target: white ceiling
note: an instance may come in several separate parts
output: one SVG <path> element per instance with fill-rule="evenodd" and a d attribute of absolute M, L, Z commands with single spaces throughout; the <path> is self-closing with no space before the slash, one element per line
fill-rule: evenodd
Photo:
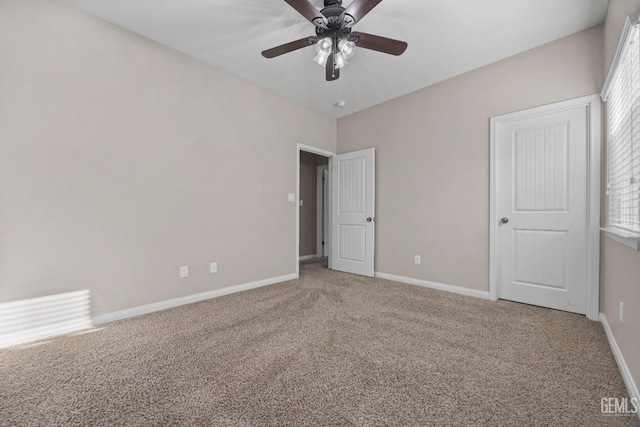
<path fill-rule="evenodd" d="M 324 70 L 312 60 L 316 51 L 309 47 L 272 59 L 263 58 L 260 51 L 314 34 L 314 27 L 282 0 L 64 0 L 69 3 L 111 22 L 239 76 L 333 117 L 341 117 L 560 38 L 604 22 L 608 0 L 385 0 L 354 26 L 354 30 L 383 36 L 408 42 L 409 47 L 402 56 L 397 57 L 359 48 L 336 82 L 326 82 Z M 347 102 L 345 109 L 333 106 L 340 99 Z M 320 9 L 324 0 L 311 0 Z M 352 0 L 344 0 L 343 6 L 347 6 Z"/>

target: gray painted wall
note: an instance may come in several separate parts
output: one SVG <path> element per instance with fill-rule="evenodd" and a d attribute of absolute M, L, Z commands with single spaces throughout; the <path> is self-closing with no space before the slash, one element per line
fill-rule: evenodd
<path fill-rule="evenodd" d="M 380 272 L 485 291 L 489 290 L 489 121 L 490 117 L 600 92 L 603 80 L 602 53 L 602 26 L 598 26 L 509 58 L 338 120 L 338 148 L 341 153 L 371 147 L 377 148 L 376 217 L 376 270 Z M 413 265 L 413 255 L 422 255 L 422 265 Z"/>
<path fill-rule="evenodd" d="M 295 273 L 297 258 L 295 219 L 297 205 L 287 201 L 287 194 L 296 192 L 296 143 L 301 143 L 336 152 L 336 121 L 280 96 L 57 1 L 37 0 L 0 1 L 0 302 L 81 289 L 91 290 L 93 316 L 215 289 Z M 191 275 L 186 279 L 178 279 L 180 265 L 190 265 Z M 217 260 L 219 272 L 210 276 L 207 265 Z M 326 130 L 320 134 L 307 130 L 319 128 Z"/>

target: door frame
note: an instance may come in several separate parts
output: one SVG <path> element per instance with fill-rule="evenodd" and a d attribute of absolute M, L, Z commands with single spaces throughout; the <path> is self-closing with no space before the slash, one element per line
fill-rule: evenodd
<path fill-rule="evenodd" d="M 497 188 L 498 182 L 497 169 L 497 127 L 501 124 L 523 119 L 581 107 L 586 107 L 588 115 L 587 189 L 587 282 L 585 306 L 586 316 L 591 320 L 598 321 L 599 315 L 600 221 L 601 179 L 601 100 L 598 94 L 587 96 L 493 117 L 490 118 L 490 245 L 489 294 L 490 300 L 496 301 L 498 297 L 498 269 L 499 265 L 498 212 L 499 202 Z"/>
<path fill-rule="evenodd" d="M 300 153 L 303 151 L 328 157 L 329 161 L 329 168 L 331 165 L 332 158 L 335 154 L 333 152 L 315 147 L 299 143 L 296 144 L 296 198 L 295 202 L 296 212 L 296 220 L 295 231 L 296 235 L 295 254 L 296 278 L 299 278 L 299 265 L 300 231 L 300 208 L 299 204 L 300 196 Z M 329 224 L 331 224 L 331 219 L 329 216 Z M 330 243 L 328 249 L 330 255 Z M 330 185 L 327 187 L 330 192 Z"/>
<path fill-rule="evenodd" d="M 327 177 L 327 182 L 323 182 L 324 171 L 328 171 L 330 166 L 326 165 L 317 166 L 317 181 L 316 185 L 317 197 L 316 228 L 316 237 L 317 241 L 316 250 L 316 257 L 324 257 L 324 249 L 328 250 L 326 243 L 323 248 L 322 242 L 328 243 L 329 239 L 327 231 L 328 231 L 328 223 L 326 228 L 323 220 L 326 216 L 328 222 L 330 215 L 328 208 L 328 200 L 326 196 L 328 195 L 328 179 Z M 327 194 L 324 194 L 321 190 L 324 188 L 326 190 Z"/>

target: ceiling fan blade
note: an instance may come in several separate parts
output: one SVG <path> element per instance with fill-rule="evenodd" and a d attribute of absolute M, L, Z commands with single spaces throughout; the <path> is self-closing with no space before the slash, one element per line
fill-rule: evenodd
<path fill-rule="evenodd" d="M 383 0 L 353 0 L 353 2 L 345 9 L 340 18 L 341 22 L 344 18 L 344 15 L 349 15 L 353 18 L 353 22 L 349 24 L 350 26 L 354 24 L 359 21 L 376 6 Z"/>
<path fill-rule="evenodd" d="M 397 56 L 402 55 L 409 45 L 405 42 L 360 32 L 352 32 L 349 38 L 354 40 L 357 46 L 363 48 L 377 51 Z"/>
<path fill-rule="evenodd" d="M 326 80 L 328 81 L 332 81 L 337 80 L 340 76 L 340 69 L 338 68 L 337 67 L 334 71 L 334 54 L 330 54 L 328 58 L 327 57 L 326 70 Z"/>
<path fill-rule="evenodd" d="M 302 15 L 312 23 L 317 26 L 322 28 L 326 28 L 327 18 L 307 0 L 285 0 L 287 3 Z"/>
<path fill-rule="evenodd" d="M 317 37 L 309 37 L 288 43 L 266 50 L 262 52 L 262 56 L 266 58 L 272 58 L 315 44 L 319 38 Z"/>

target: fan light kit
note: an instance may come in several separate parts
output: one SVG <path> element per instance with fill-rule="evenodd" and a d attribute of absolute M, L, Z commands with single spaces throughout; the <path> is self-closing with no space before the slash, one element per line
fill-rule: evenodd
<path fill-rule="evenodd" d="M 261 52 L 265 58 L 272 58 L 315 44 L 317 54 L 313 60 L 326 69 L 326 81 L 338 80 L 340 73 L 339 69 L 348 64 L 347 60 L 353 56 L 357 47 L 373 50 L 397 56 L 401 55 L 407 49 L 408 43 L 360 32 L 352 32 L 352 27 L 370 11 L 383 0 L 355 0 L 346 8 L 342 7 L 342 0 L 324 0 L 324 8 L 319 11 L 307 0 L 284 0 L 312 23 L 316 28 L 316 36 L 308 37 Z"/>

